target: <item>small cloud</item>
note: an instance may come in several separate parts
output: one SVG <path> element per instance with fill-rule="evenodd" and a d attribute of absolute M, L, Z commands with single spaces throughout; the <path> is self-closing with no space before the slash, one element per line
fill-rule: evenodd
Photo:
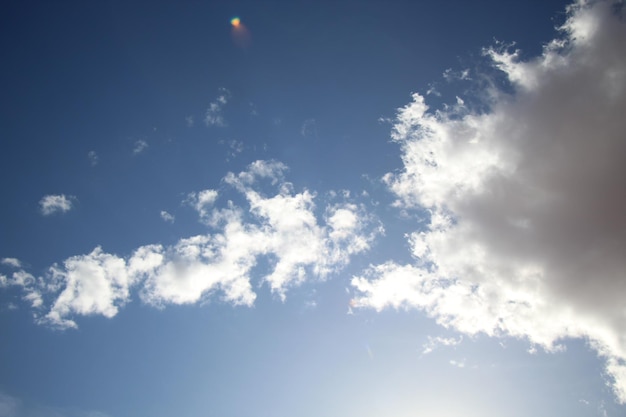
<path fill-rule="evenodd" d="M 455 71 L 450 68 L 449 68 L 444 71 L 443 76 L 443 77 L 446 81 L 450 82 L 458 80 L 471 80 L 470 73 L 469 69 L 465 69 L 457 71 Z"/>
<path fill-rule="evenodd" d="M 194 125 L 194 118 L 191 114 L 189 117 L 188 115 L 185 119 L 187 127 L 193 127 Z"/>
<path fill-rule="evenodd" d="M 235 140 L 231 140 L 230 142 L 229 140 L 229 146 L 231 150 L 233 156 L 242 152 L 243 152 L 244 146 L 243 142 Z"/>
<path fill-rule="evenodd" d="M 207 108 L 204 121 L 207 126 L 214 126 L 223 127 L 227 125 L 223 117 L 222 113 L 222 109 L 225 104 L 227 104 L 230 98 L 231 94 L 228 90 L 224 88 L 220 88 L 218 97 L 210 103 L 208 108 Z"/>
<path fill-rule="evenodd" d="M 212 207 L 218 196 L 218 191 L 210 189 L 206 189 L 196 193 L 196 192 L 189 193 L 189 194 L 185 202 L 191 205 L 198 213 L 200 217 L 205 221 L 209 214 L 209 209 Z"/>
<path fill-rule="evenodd" d="M 92 150 L 88 152 L 87 156 L 90 162 L 91 166 L 95 166 L 98 164 L 99 160 L 98 156 L 96 152 Z"/>
<path fill-rule="evenodd" d="M 3 258 L 0 262 L 1 263 L 4 265 L 6 265 L 15 268 L 21 268 L 22 264 L 21 263 L 18 259 L 14 258 Z"/>
<path fill-rule="evenodd" d="M 258 116 L 258 113 L 256 105 L 252 102 L 249 102 L 250 112 L 251 115 L 254 116 Z"/>
<path fill-rule="evenodd" d="M 440 346 L 454 346 L 458 345 L 462 342 L 463 338 L 461 335 L 458 339 L 453 338 L 435 337 L 428 336 L 428 342 L 423 345 L 423 349 L 422 354 L 424 355 L 428 354 L 432 352 Z"/>
<path fill-rule="evenodd" d="M 436 86 L 436 85 L 431 83 L 429 86 L 428 90 L 426 91 L 426 95 L 433 95 L 439 97 L 441 97 L 441 93 L 438 90 Z"/>
<path fill-rule="evenodd" d="M 227 141 L 223 140 L 219 142 L 219 143 L 223 145 L 227 145 L 229 149 L 228 150 L 228 156 L 226 160 L 230 162 L 230 159 L 235 157 L 239 154 L 244 151 L 244 146 L 243 142 L 236 140 L 231 140 Z"/>
<path fill-rule="evenodd" d="M 222 127 L 226 125 L 223 117 L 221 113 L 221 105 L 215 102 L 212 103 L 211 102 L 205 116 L 205 124 L 208 126 L 217 126 Z"/>
<path fill-rule="evenodd" d="M 9 276 L 8 277 L 0 274 L 0 288 L 15 287 L 21 287 L 24 293 L 22 299 L 26 301 L 35 309 L 39 309 L 43 304 L 43 300 L 41 290 L 40 288 L 36 288 L 37 280 L 34 276 L 23 270 L 19 269 Z M 11 264 L 14 267 L 17 260 L 12 258 L 7 258 Z M 0 417 L 4 416 L 0 412 Z"/>
<path fill-rule="evenodd" d="M 312 136 L 313 137 L 317 138 L 316 120 L 312 118 L 304 121 L 301 128 L 301 136 L 306 137 Z"/>
<path fill-rule="evenodd" d="M 147 149 L 149 145 L 148 144 L 145 140 L 141 140 L 141 139 L 135 142 L 133 150 L 133 154 L 136 155 L 141 153 Z"/>
<path fill-rule="evenodd" d="M 59 195 L 47 195 L 42 198 L 39 203 L 40 205 L 41 213 L 46 216 L 59 212 L 64 213 L 72 209 L 73 204 L 72 201 L 76 198 L 73 196 L 66 196 L 63 194 Z"/>
<path fill-rule="evenodd" d="M 160 212 L 160 216 L 165 222 L 174 223 L 176 217 L 166 211 L 164 211 L 164 210 Z"/>
<path fill-rule="evenodd" d="M 465 360 L 464 359 L 459 361 L 455 360 L 451 360 L 449 361 L 450 365 L 460 368 L 465 368 L 466 366 Z"/>
<path fill-rule="evenodd" d="M 221 86 L 218 90 L 220 94 L 217 99 L 217 101 L 221 104 L 226 104 L 230 98 L 231 94 L 229 90 Z"/>

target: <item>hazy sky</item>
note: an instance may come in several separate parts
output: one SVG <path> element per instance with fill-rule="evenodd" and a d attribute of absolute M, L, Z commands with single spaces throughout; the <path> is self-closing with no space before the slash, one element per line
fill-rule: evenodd
<path fill-rule="evenodd" d="M 28 1 L 6 4 L 1 15 L 0 210 L 0 417 L 241 417 L 379 417 L 553 417 L 622 416 L 626 414 L 626 34 L 624 1 L 332 1 L 246 1 L 126 2 Z"/>

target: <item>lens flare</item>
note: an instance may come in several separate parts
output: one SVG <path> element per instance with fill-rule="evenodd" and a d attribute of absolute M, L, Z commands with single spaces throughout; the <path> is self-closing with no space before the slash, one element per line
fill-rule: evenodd
<path fill-rule="evenodd" d="M 235 44 L 242 49 L 246 49 L 250 46 L 251 40 L 250 34 L 248 30 L 244 24 L 238 16 L 234 16 L 230 21 L 232 26 L 231 33 L 232 38 Z"/>

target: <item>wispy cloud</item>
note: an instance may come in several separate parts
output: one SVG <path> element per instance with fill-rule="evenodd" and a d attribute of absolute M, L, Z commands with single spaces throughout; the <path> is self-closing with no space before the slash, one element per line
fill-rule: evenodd
<path fill-rule="evenodd" d="M 194 125 L 194 119 L 193 115 L 192 115 L 185 117 L 185 120 L 187 127 L 193 127 Z"/>
<path fill-rule="evenodd" d="M 244 142 L 236 140 L 232 140 L 220 140 L 219 144 L 228 146 L 228 152 L 226 160 L 227 162 L 234 158 L 238 155 L 244 151 Z"/>
<path fill-rule="evenodd" d="M 301 136 L 306 137 L 313 137 L 317 138 L 317 129 L 316 120 L 312 118 L 311 118 L 304 121 L 301 127 L 301 131 L 300 132 Z"/>
<path fill-rule="evenodd" d="M 39 203 L 41 212 L 44 216 L 48 216 L 57 213 L 63 213 L 67 212 L 73 208 L 73 202 L 76 198 L 73 196 L 67 196 L 62 194 L 60 195 L 47 195 L 42 198 Z"/>
<path fill-rule="evenodd" d="M 381 231 L 379 223 L 368 214 L 364 207 L 346 199 L 336 198 L 337 202 L 327 204 L 321 217 L 316 216 L 315 194 L 307 190 L 294 193 L 292 185 L 284 180 L 286 165 L 273 161 L 256 161 L 243 172 L 227 174 L 223 183 L 243 194 L 248 209 L 229 202 L 224 206 L 216 205 L 219 195 L 214 189 L 191 194 L 187 201 L 198 213 L 202 222 L 211 227 L 212 232 L 181 239 L 172 246 L 148 245 L 137 248 L 130 256 L 122 257 L 107 253 L 100 247 L 85 255 L 74 256 L 50 267 L 44 277 L 36 278 L 23 270 L 16 271 L 24 280 L 11 279 L 11 285 L 21 286 L 26 293 L 43 294 L 52 301 L 35 311 L 36 321 L 60 328 L 76 327 L 75 316 L 98 315 L 113 317 L 130 299 L 131 290 L 136 289 L 145 303 L 158 306 L 199 302 L 218 293 L 226 303 L 251 306 L 256 297 L 252 284 L 253 280 L 268 285 L 272 293 L 284 300 L 288 290 L 310 279 L 323 279 L 343 268 L 353 255 L 367 251 L 373 240 Z M 264 277 L 254 277 L 250 272 L 261 258 L 270 265 L 270 270 Z M 261 183 L 275 190 L 273 195 L 267 196 L 258 191 Z"/>
<path fill-rule="evenodd" d="M 88 152 L 87 156 L 91 165 L 91 166 L 95 166 L 98 164 L 99 160 L 99 158 L 96 152 L 92 150 Z"/>
<path fill-rule="evenodd" d="M 206 111 L 204 121 L 207 126 L 213 126 L 222 127 L 226 126 L 226 123 L 222 113 L 222 108 L 227 104 L 229 99 L 231 95 L 229 91 L 225 88 L 220 88 L 218 97 L 213 101 L 209 105 Z"/>
<path fill-rule="evenodd" d="M 560 339 L 584 337 L 606 361 L 606 372 L 619 402 L 626 403 L 626 322 L 624 314 L 626 255 L 626 194 L 623 183 L 626 176 L 626 117 L 626 25 L 614 8 L 624 4 L 608 1 L 590 2 L 581 0 L 568 9 L 568 18 L 563 27 L 563 37 L 548 44 L 540 57 L 523 62 L 516 51 L 489 48 L 485 53 L 508 78 L 515 91 L 512 95 L 492 89 L 488 111 L 479 112 L 460 104 L 438 112 L 430 112 L 423 97 L 415 93 L 412 103 L 399 110 L 392 138 L 402 146 L 404 171 L 387 175 L 384 180 L 398 197 L 397 206 L 403 209 L 429 210 L 431 218 L 427 228 L 411 233 L 409 242 L 415 262 L 406 266 L 391 262 L 375 266 L 352 282 L 358 294 L 353 304 L 378 309 L 389 307 L 422 309 L 442 324 L 467 334 L 522 337 L 549 351 L 558 350 Z"/>
<path fill-rule="evenodd" d="M 422 355 L 425 355 L 431 353 L 440 346 L 456 346 L 460 344 L 463 339 L 461 335 L 458 339 L 453 338 L 437 337 L 428 336 L 428 341 L 423 346 Z"/>
<path fill-rule="evenodd" d="M 39 309 L 43 304 L 43 300 L 41 286 L 42 282 L 37 280 L 34 276 L 22 269 L 22 263 L 18 260 L 14 258 L 4 258 L 1 264 L 9 267 L 14 270 L 7 276 L 0 274 L 0 288 L 15 287 L 22 287 L 24 294 L 22 299 L 28 303 L 32 308 Z"/>
<path fill-rule="evenodd" d="M 466 367 L 466 363 L 465 359 L 461 359 L 463 360 L 451 360 L 449 361 L 450 365 L 451 365 L 458 368 L 464 368 Z"/>
<path fill-rule="evenodd" d="M 135 141 L 133 149 L 133 154 L 136 155 L 141 153 L 145 151 L 149 146 L 149 145 L 146 140 L 141 139 L 136 141 Z"/>
<path fill-rule="evenodd" d="M 471 79 L 470 75 L 470 71 L 469 69 L 465 69 L 456 71 L 450 68 L 444 71 L 443 76 L 444 79 L 449 82 L 457 80 L 469 80 Z M 427 95 L 429 94 L 427 91 Z"/>
<path fill-rule="evenodd" d="M 249 102 L 250 114 L 250 115 L 254 116 L 258 116 L 258 114 L 259 114 L 256 106 L 253 102 Z"/>

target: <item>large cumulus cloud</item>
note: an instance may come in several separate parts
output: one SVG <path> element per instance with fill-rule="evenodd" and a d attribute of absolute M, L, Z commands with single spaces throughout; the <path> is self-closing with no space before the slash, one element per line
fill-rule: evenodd
<path fill-rule="evenodd" d="M 581 0 L 568 8 L 568 17 L 561 29 L 562 37 L 547 44 L 541 56 L 523 62 L 516 51 L 493 49 L 485 51 L 495 67 L 501 69 L 513 87 L 513 93 L 491 90 L 489 110 L 480 112 L 467 108 L 462 101 L 441 111 L 430 111 L 422 95 L 415 94 L 411 103 L 399 110 L 393 131 L 393 139 L 402 146 L 403 171 L 386 175 L 385 181 L 398 198 L 397 205 L 406 209 L 427 210 L 430 219 L 427 228 L 410 233 L 409 240 L 415 262 L 406 266 L 391 262 L 374 266 L 352 282 L 356 290 L 354 305 L 379 309 L 387 307 L 424 309 L 441 323 L 468 334 L 507 335 L 526 338 L 548 350 L 559 349 L 560 339 L 583 336 L 606 360 L 606 371 L 619 401 L 626 402 L 626 188 L 626 30 L 623 2 Z"/>

